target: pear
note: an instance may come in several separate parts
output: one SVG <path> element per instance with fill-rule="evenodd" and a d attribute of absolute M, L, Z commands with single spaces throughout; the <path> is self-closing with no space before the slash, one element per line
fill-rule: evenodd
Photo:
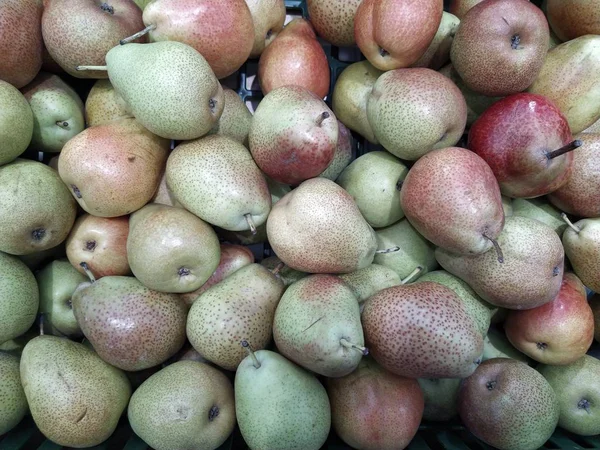
<path fill-rule="evenodd" d="M 254 228 L 264 223 L 267 219 L 271 206 L 271 199 L 265 178 L 248 151 L 243 145 L 229 137 L 218 135 L 213 135 L 197 140 L 182 143 L 176 147 L 169 157 L 166 170 L 167 185 L 181 205 L 192 213 L 211 224 L 229 230 L 236 231 L 251 230 L 254 234 Z"/>
<path fill-rule="evenodd" d="M 496 329 L 497 328 L 491 327 L 484 339 L 484 351 L 482 361 L 495 358 L 511 358 L 531 365 L 529 358 L 514 347 L 503 332 Z"/>
<path fill-rule="evenodd" d="M 414 161 L 434 149 L 440 149 L 453 146 L 460 140 L 465 129 L 467 117 L 467 108 L 465 100 L 461 92 L 453 82 L 436 71 L 427 68 L 396 69 L 385 73 L 378 78 L 371 92 L 367 105 L 367 117 L 377 139 L 383 147 L 398 158 Z"/>
<path fill-rule="evenodd" d="M 338 277 L 331 275 L 318 274 L 311 275 L 296 282 L 287 288 L 276 308 L 273 325 L 273 335 L 276 346 L 280 353 L 292 361 L 318 374 L 330 377 L 339 377 L 347 375 L 356 369 L 363 355 L 369 352 L 364 346 L 364 339 L 360 319 L 360 313 L 357 299 L 350 287 Z"/>
<path fill-rule="evenodd" d="M 449 11 L 453 14 L 462 19 L 470 9 L 479 3 L 480 3 L 484 0 L 450 0 Z"/>
<path fill-rule="evenodd" d="M 106 55 L 106 62 L 110 81 L 118 94 L 122 97 L 138 121 L 151 132 L 163 138 L 183 140 L 195 139 L 207 134 L 219 119 L 224 107 L 223 89 L 203 56 L 190 46 L 176 41 L 165 41 L 148 44 L 130 44 L 113 47 Z"/>
<path fill-rule="evenodd" d="M 277 353 L 267 350 L 260 350 L 253 353 L 250 349 L 251 354 L 244 358 L 236 372 L 234 385 L 236 405 L 236 417 L 243 438 L 251 450 L 319 450 L 326 440 L 330 430 L 331 422 L 330 403 L 325 389 L 315 376 Z M 242 342 L 248 346 L 247 341 Z"/>
<path fill-rule="evenodd" d="M 267 232 L 270 245 L 281 260 L 291 268 L 308 273 L 349 273 L 366 267 L 372 263 L 377 244 L 375 233 L 362 216 L 351 196 L 342 188 L 330 180 L 323 178 L 314 178 L 304 182 L 294 190 L 287 194 L 273 207 L 267 222 Z"/>
<path fill-rule="evenodd" d="M 253 263 L 238 270 L 203 293 L 193 304 L 188 315 L 186 328 L 188 339 L 194 348 L 208 360 L 227 370 L 235 371 L 246 354 L 240 343 L 240 339 L 248 339 L 257 348 L 265 348 L 271 341 L 273 319 L 277 305 L 284 290 L 284 283 L 267 269 L 259 264 Z"/>
<path fill-rule="evenodd" d="M 513 203 L 513 199 L 507 196 L 503 195 L 502 196 L 502 205 L 505 217 L 508 217 L 513 215 L 514 214 Z"/>
<path fill-rule="evenodd" d="M 262 260 L 260 264 L 272 271 L 278 270 L 277 275 L 283 282 L 286 287 L 305 277 L 309 275 L 308 273 L 302 272 L 291 268 L 287 266 L 275 255 L 269 257 Z"/>
<path fill-rule="evenodd" d="M 2 142 L 2 147 L 0 150 L 0 166 L 12 161 L 22 154 L 28 147 L 32 139 L 34 122 L 32 110 L 24 96 L 12 85 L 0 79 L 0 138 Z"/>
<path fill-rule="evenodd" d="M 375 83 L 379 77 L 383 72 L 373 66 L 366 60 L 351 64 L 342 71 L 335 84 L 332 96 L 332 108 L 336 116 L 346 127 L 358 133 L 370 142 L 376 144 L 378 143 L 367 117 L 367 105 L 368 99 Z"/>
<path fill-rule="evenodd" d="M 452 147 L 433 151 L 421 158 L 413 165 L 404 181 L 401 191 L 401 204 L 407 218 L 416 230 L 434 244 L 458 254 L 483 254 L 494 246 L 493 242 L 501 232 L 504 224 L 504 216 L 499 185 L 491 169 L 483 159 L 469 150 L 456 147 Z"/>
<path fill-rule="evenodd" d="M 600 119 L 593 124 L 589 127 L 582 132 L 584 133 L 600 133 Z"/>
<path fill-rule="evenodd" d="M 600 360 L 585 354 L 583 357 L 568 365 L 541 365 L 536 368 L 547 381 L 557 394 L 560 412 L 558 425 L 569 432 L 582 436 L 592 436 L 600 434 L 600 424 L 598 406 L 600 402 Z"/>
<path fill-rule="evenodd" d="M 592 309 L 594 315 L 595 329 L 595 334 L 594 334 L 596 342 L 600 342 L 600 296 L 596 293 L 590 300 L 590 305 Z"/>
<path fill-rule="evenodd" d="M 84 105 L 77 93 L 57 75 L 42 72 L 29 84 L 21 90 L 29 103 L 33 113 L 34 121 L 33 133 L 30 148 L 34 150 L 53 153 L 60 152 L 67 141 L 85 129 L 84 112 Z"/>
<path fill-rule="evenodd" d="M 357 143 L 354 139 L 350 131 L 342 122 L 338 120 L 338 139 L 333 158 L 331 162 L 324 171 L 319 174 L 319 177 L 324 177 L 329 179 L 335 181 L 346 167 L 355 159 L 356 149 Z"/>
<path fill-rule="evenodd" d="M 73 196 L 84 210 L 92 215 L 100 217 L 116 217 L 129 214 L 141 208 L 152 198 L 158 186 L 168 154 L 169 141 L 158 137 L 145 129 L 136 119 L 127 118 L 86 129 L 68 142 L 60 153 L 58 171 L 62 180 L 70 189 Z M 105 160 L 110 160 L 112 164 L 106 165 Z"/>
<path fill-rule="evenodd" d="M 103 361 L 98 355 L 81 344 L 64 338 L 46 335 L 37 337 L 29 342 L 23 351 L 20 364 L 21 379 L 33 419 L 41 432 L 49 439 L 60 446 L 81 448 L 94 446 L 106 441 L 114 431 L 131 395 L 131 387 L 125 373 Z"/>
<path fill-rule="evenodd" d="M 0 167 L 0 230 L 0 251 L 17 255 L 24 255 L 49 249 L 58 246 L 67 238 L 75 220 L 76 204 L 57 172 L 46 165 L 36 161 L 19 159 Z"/>
<path fill-rule="evenodd" d="M 128 371 L 138 371 L 158 365 L 177 353 L 185 342 L 185 324 L 187 308 L 180 298 L 175 294 L 162 293 L 148 289 L 133 277 L 107 276 L 93 282 L 81 284 L 72 296 L 73 311 L 83 333 L 100 357 L 112 365 Z"/>
<path fill-rule="evenodd" d="M 248 147 L 248 137 L 252 121 L 252 114 L 244 103 L 239 95 L 234 90 L 224 87 L 223 92 L 224 108 L 220 118 L 209 132 L 208 134 L 218 134 L 228 136 L 238 141 Z"/>
<path fill-rule="evenodd" d="M 444 11 L 437 31 L 427 50 L 411 67 L 428 67 L 434 70 L 439 69 L 448 62 L 450 55 L 450 51 L 454 36 L 460 23 L 460 19 L 456 16 L 448 12 Z"/>
<path fill-rule="evenodd" d="M 514 450 L 535 450 L 544 445 L 554 432 L 559 418 L 559 406 L 556 394 L 550 385 L 536 370 L 521 362 L 506 358 L 497 358 L 484 361 L 472 375 L 463 382 L 459 394 L 458 406 L 460 418 L 470 432 L 489 445 L 499 449 Z"/>
<path fill-rule="evenodd" d="M 372 264 L 364 268 L 350 273 L 338 275 L 342 280 L 348 284 L 353 291 L 359 302 L 362 303 L 371 296 L 380 291 L 389 287 L 400 285 L 402 281 L 399 275 L 393 270 L 385 266 L 377 264 Z"/>
<path fill-rule="evenodd" d="M 503 232 L 498 237 L 497 243 L 502 252 L 504 262 L 500 263 L 495 251 L 473 256 L 456 255 L 440 248 L 436 249 L 436 258 L 444 269 L 469 284 L 482 299 L 494 305 L 511 309 L 531 309 L 552 301 L 559 292 L 562 280 L 564 265 L 564 252 L 560 239 L 553 229 L 536 220 L 517 216 L 507 218 Z"/>
<path fill-rule="evenodd" d="M 362 215 L 373 228 L 382 228 L 394 224 L 405 216 L 400 206 L 400 190 L 402 183 L 408 172 L 408 168 L 398 159 L 387 152 L 381 151 L 373 151 L 360 156 L 343 171 L 337 180 L 338 184 L 346 190 L 354 199 Z"/>
<path fill-rule="evenodd" d="M 183 208 L 177 208 L 164 205 L 149 204 L 133 214 L 130 220 L 130 228 L 127 240 L 127 257 L 134 276 L 146 286 L 160 292 L 190 292 L 197 289 L 205 283 L 218 266 L 220 257 L 219 239 L 211 226 Z"/>
<path fill-rule="evenodd" d="M 458 394 L 462 379 L 458 378 L 439 378 L 435 379 L 425 378 L 419 378 L 417 380 L 423 392 L 425 404 L 423 415 L 423 419 L 430 421 L 438 421 L 440 422 L 447 421 L 456 417 L 458 413 Z"/>
<path fill-rule="evenodd" d="M 279 32 L 283 29 L 286 16 L 286 9 L 284 0 L 245 0 L 251 13 L 254 27 L 254 42 L 252 50 L 250 54 L 250 58 L 256 58 L 260 56 L 264 50 L 277 36 Z"/>
<path fill-rule="evenodd" d="M 435 247 L 414 229 L 408 220 L 404 219 L 390 226 L 376 231 L 378 250 L 374 259 L 374 263 L 390 268 L 403 280 L 412 281 L 431 270 L 435 270 L 438 266 L 434 253 Z M 384 249 L 391 249 L 395 251 L 388 252 Z"/>
<path fill-rule="evenodd" d="M 128 419 L 133 430 L 147 444 L 157 450 L 178 448 L 193 449 L 215 449 L 222 445 L 234 429 L 235 423 L 235 411 L 233 385 L 223 373 L 207 364 L 195 361 L 179 361 L 168 366 L 149 377 L 132 395 L 128 408 Z"/>
<path fill-rule="evenodd" d="M 586 35 L 564 43 L 549 51 L 542 68 L 537 78 L 529 88 L 529 92 L 545 96 L 558 107 L 567 119 L 573 136 L 578 134 L 600 119 L 600 81 L 598 77 L 591 75 L 600 71 L 600 36 Z"/>
<path fill-rule="evenodd" d="M 68 260 L 60 259 L 50 263 L 40 270 L 36 275 L 39 288 L 39 300 L 40 304 L 39 311 L 43 318 L 44 324 L 53 335 L 63 335 L 73 337 L 80 337 L 82 333 L 73 313 L 71 297 L 79 284 L 86 282 L 88 278 L 75 269 Z"/>
<path fill-rule="evenodd" d="M 28 406 L 26 397 L 21 383 L 20 374 L 20 360 L 18 356 L 13 355 L 0 351 L 0 396 L 3 400 L 0 409 L 0 414 L 2 418 L 0 425 L 0 435 L 3 435 L 15 427 L 21 421 L 28 411 Z"/>
<path fill-rule="evenodd" d="M 562 236 L 562 241 L 565 253 L 576 274 L 581 280 L 585 286 L 596 292 L 600 292 L 600 218 L 583 219 L 577 222 L 571 223 L 565 214 L 564 216 L 569 226 L 564 232 Z"/>
<path fill-rule="evenodd" d="M 466 312 L 474 321 L 483 337 L 485 337 L 489 330 L 491 317 L 498 309 L 480 298 L 470 286 L 459 278 L 443 270 L 426 273 L 418 279 L 417 283 L 426 281 L 439 283 L 449 288 L 455 292 L 461 301 Z"/>
<path fill-rule="evenodd" d="M 470 317 L 457 294 L 446 286 L 431 281 L 397 286 L 382 290 L 369 298 L 365 303 L 362 318 L 366 344 L 375 360 L 385 368 L 399 375 L 416 378 L 463 378 L 471 375 L 479 363 L 483 348 L 482 336 L 474 320 Z"/>
<path fill-rule="evenodd" d="M 584 35 L 600 35 L 600 12 L 597 7 L 595 0 L 548 0 L 546 3 L 547 15 L 549 23 L 556 34 L 561 41 L 566 41 L 574 39 Z"/>
<path fill-rule="evenodd" d="M 133 117 L 127 105 L 123 99 L 116 91 L 108 79 L 100 79 L 95 82 L 88 95 L 85 102 L 85 122 L 88 127 L 104 124 L 111 121 L 129 117 Z"/>
<path fill-rule="evenodd" d="M 314 27 L 318 35 L 333 45 L 340 47 L 347 47 L 355 45 L 354 26 L 354 18 L 359 5 L 362 0 L 307 0 L 307 8 L 311 23 Z"/>
<path fill-rule="evenodd" d="M 559 236 L 562 236 L 564 231 L 567 227 L 567 225 L 561 217 L 561 211 L 550 203 L 544 198 L 534 198 L 528 199 L 520 198 L 516 198 L 512 200 L 513 214 L 516 216 L 525 217 L 537 220 L 553 228 Z"/>

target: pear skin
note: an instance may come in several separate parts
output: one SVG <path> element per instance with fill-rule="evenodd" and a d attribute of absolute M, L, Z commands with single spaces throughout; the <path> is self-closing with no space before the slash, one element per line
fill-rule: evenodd
<path fill-rule="evenodd" d="M 14 160 L 24 152 L 30 144 L 33 134 L 34 121 L 33 117 L 33 113 L 27 99 L 12 85 L 0 79 L 0 103 L 2 106 L 0 113 L 0 124 L 2 147 L 0 150 L 0 165 L 8 163 Z"/>
<path fill-rule="evenodd" d="M 28 411 L 28 406 L 26 397 L 21 383 L 20 374 L 20 359 L 18 356 L 9 354 L 0 350 L 0 395 L 3 400 L 0 410 L 3 419 L 0 428 L 0 435 L 3 435 L 19 424 Z"/>
<path fill-rule="evenodd" d="M 562 237 L 562 241 L 566 255 L 572 265 L 575 272 L 585 286 L 596 292 L 600 292 L 600 218 L 591 218 L 589 219 L 583 219 L 574 223 L 569 223 L 569 227 L 565 230 Z"/>

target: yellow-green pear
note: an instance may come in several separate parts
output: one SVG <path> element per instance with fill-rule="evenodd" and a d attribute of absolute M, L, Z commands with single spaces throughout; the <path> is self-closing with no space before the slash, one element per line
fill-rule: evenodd
<path fill-rule="evenodd" d="M 20 377 L 20 357 L 0 351 L 0 397 L 2 400 L 0 407 L 0 436 L 5 434 L 19 424 L 28 411 L 28 407 L 27 400 L 22 385 Z"/>
<path fill-rule="evenodd" d="M 555 230 L 560 237 L 563 233 L 567 226 L 566 222 L 561 217 L 561 211 L 550 203 L 544 198 L 533 198 L 529 199 L 519 198 L 512 199 L 513 214 L 516 216 L 526 217 L 537 220 L 549 226 Z"/>
<path fill-rule="evenodd" d="M 17 88 L 5 81 L 0 80 L 0 166 L 14 160 L 26 150 L 32 140 L 34 122 L 33 121 L 33 113 L 26 99 Z"/>
<path fill-rule="evenodd" d="M 224 109 L 219 119 L 208 134 L 218 134 L 228 136 L 247 146 L 248 146 L 248 137 L 252 120 L 252 114 L 244 103 L 239 95 L 234 90 L 227 88 L 223 88 L 223 93 Z"/>
<path fill-rule="evenodd" d="M 456 16 L 448 12 L 444 11 L 437 31 L 427 50 L 411 67 L 428 67 L 434 70 L 439 69 L 448 62 L 450 55 L 450 51 L 455 33 L 460 23 L 460 19 Z"/>
<path fill-rule="evenodd" d="M 570 262 L 576 275 L 580 278 L 584 285 L 595 292 L 600 292 L 600 218 L 590 218 L 571 223 L 565 214 L 565 219 L 569 226 L 564 232 L 562 236 L 562 241 L 566 255 Z"/>
<path fill-rule="evenodd" d="M 391 269 L 385 266 L 377 264 L 371 264 L 365 268 L 349 273 L 338 276 L 349 285 L 360 303 L 365 301 L 371 296 L 380 291 L 389 287 L 400 285 L 402 281 L 399 275 Z"/>
<path fill-rule="evenodd" d="M 503 331 L 500 331 L 492 326 L 484 338 L 484 350 L 482 358 L 482 361 L 495 358 L 509 358 L 524 362 L 531 365 L 531 359 L 515 348 L 510 342 Z"/>
<path fill-rule="evenodd" d="M 103 124 L 110 121 L 129 117 L 133 117 L 127 105 L 123 99 L 116 91 L 108 79 L 98 79 L 91 89 L 86 99 L 85 106 L 85 121 L 87 126 L 90 127 Z"/>

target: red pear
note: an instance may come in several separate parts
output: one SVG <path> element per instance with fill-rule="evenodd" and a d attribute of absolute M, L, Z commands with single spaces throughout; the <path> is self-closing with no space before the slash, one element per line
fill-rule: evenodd
<path fill-rule="evenodd" d="M 546 8 L 548 20 L 552 29 L 558 38 L 564 42 L 589 34 L 596 35 L 600 35 L 600 5 L 597 0 L 548 0 Z"/>

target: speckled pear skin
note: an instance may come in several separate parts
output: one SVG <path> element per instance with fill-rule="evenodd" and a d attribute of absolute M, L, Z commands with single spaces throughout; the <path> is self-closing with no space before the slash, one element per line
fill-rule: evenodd
<path fill-rule="evenodd" d="M 451 80 L 436 71 L 426 68 L 414 68 L 393 70 L 385 73 L 378 78 L 374 85 L 367 104 L 367 117 L 376 138 L 383 147 L 398 158 L 413 161 L 418 159 L 429 151 L 453 146 L 460 140 L 465 129 L 467 118 L 467 108 L 465 100 L 460 90 Z"/>
<path fill-rule="evenodd" d="M 103 361 L 98 355 L 83 345 L 64 338 L 46 335 L 34 338 L 26 346 L 21 357 L 20 370 L 21 379 L 33 419 L 41 432 L 50 440 L 62 446 L 81 448 L 97 445 L 106 440 L 114 431 L 131 395 L 131 387 L 125 373 Z"/>
<path fill-rule="evenodd" d="M 33 132 L 33 113 L 25 97 L 12 85 L 0 79 L 0 141 L 2 145 L 0 149 L 0 166 L 14 160 L 26 150 L 32 138 Z"/>
<path fill-rule="evenodd" d="M 246 0 L 246 3 L 251 13 L 254 27 L 254 41 L 252 50 L 250 54 L 250 58 L 255 58 L 259 57 L 267 46 L 276 38 L 279 33 L 283 29 L 286 17 L 286 9 L 284 0 Z"/>
<path fill-rule="evenodd" d="M 91 89 L 86 99 L 85 106 L 85 122 L 88 127 L 104 124 L 113 120 L 120 119 L 132 116 L 127 105 L 120 95 L 117 93 L 108 79 L 99 79 Z"/>
<path fill-rule="evenodd" d="M 72 297 L 73 311 L 84 335 L 90 342 L 100 357 L 108 363 L 127 371 L 137 371 L 155 366 L 163 362 L 180 350 L 185 341 L 185 324 L 187 308 L 183 301 L 175 294 L 162 293 L 146 288 L 135 277 L 106 276 L 91 284 L 87 283 L 80 285 Z"/>
<path fill-rule="evenodd" d="M 279 354 L 268 350 L 260 350 L 254 353 L 260 364 L 260 368 L 255 368 L 253 359 L 248 356 L 242 361 L 236 373 L 234 385 L 236 404 L 236 417 L 244 440 L 252 450 L 318 450 L 325 442 L 330 431 L 331 421 L 330 403 L 325 389 L 313 374 L 298 366 Z"/>
<path fill-rule="evenodd" d="M 248 147 L 248 137 L 252 121 L 252 114 L 248 108 L 243 102 L 240 96 L 234 90 L 227 88 L 223 88 L 224 109 L 219 119 L 211 129 L 208 134 L 218 134 L 228 136 L 238 141 Z"/>
<path fill-rule="evenodd" d="M 544 223 L 554 229 L 560 237 L 562 236 L 564 231 L 568 226 L 565 221 L 561 218 L 561 211 L 550 203 L 546 197 L 541 198 L 527 199 L 517 198 L 519 199 L 512 199 L 512 206 L 513 214 L 517 216 L 526 217 L 537 220 Z M 598 209 L 600 215 L 600 206 Z"/>
<path fill-rule="evenodd" d="M 167 161 L 166 176 L 167 185 L 178 201 L 189 211 L 211 224 L 232 231 L 250 230 L 245 215 L 249 213 L 256 227 L 265 223 L 271 208 L 271 197 L 265 177 L 252 158 L 251 154 L 243 145 L 231 138 L 219 135 L 212 135 L 204 138 L 180 144 L 174 150 Z"/>
<path fill-rule="evenodd" d="M 352 198 L 345 190 L 330 180 L 323 178 L 315 178 L 306 181 L 282 198 L 273 208 L 267 222 L 267 233 L 270 244 L 277 255 L 285 264 L 297 270 L 310 273 L 349 273 L 366 267 L 372 263 L 377 246 L 375 232 L 364 219 Z"/>
<path fill-rule="evenodd" d="M 132 395 L 128 408 L 128 419 L 133 430 L 147 444 L 156 450 L 179 449 L 201 450 L 206 449 L 215 449 L 222 445 L 232 432 L 236 423 L 233 386 L 225 374 L 208 364 L 195 361 L 178 361 L 164 368 L 146 380 Z"/>
<path fill-rule="evenodd" d="M 562 241 L 565 253 L 575 272 L 585 286 L 596 292 L 600 292 L 600 218 L 581 219 L 573 225 L 582 231 L 578 232 L 569 227 L 563 232 Z"/>
<path fill-rule="evenodd" d="M 124 100 L 137 120 L 152 133 L 167 139 L 188 140 L 195 139 L 207 134 L 219 119 L 223 111 L 224 105 L 223 89 L 204 57 L 193 48 L 185 44 L 174 41 L 165 41 L 148 44 L 134 44 L 118 45 L 109 51 L 106 56 L 109 78 L 116 91 Z"/>
<path fill-rule="evenodd" d="M 273 324 L 273 336 L 278 351 L 292 361 L 318 374 L 330 377 L 344 376 L 356 369 L 363 355 L 360 350 L 343 346 L 339 340 L 343 339 L 358 346 L 364 346 L 364 338 L 360 320 L 358 300 L 350 287 L 341 279 L 335 275 L 316 274 L 299 280 L 288 287 L 277 306 Z"/>
<path fill-rule="evenodd" d="M 401 278 L 395 271 L 385 266 L 373 263 L 365 268 L 346 274 L 339 275 L 339 277 L 347 283 L 353 291 L 359 302 L 362 303 L 374 294 L 389 287 L 396 286 L 401 284 Z"/>
<path fill-rule="evenodd" d="M 366 344 L 375 360 L 388 370 L 402 376 L 417 378 L 463 378 L 471 375 L 479 363 L 483 350 L 483 339 L 476 323 L 469 315 L 455 292 L 443 285 L 433 282 L 423 282 L 392 287 L 378 292 L 366 301 L 362 315 L 362 320 Z"/>
<path fill-rule="evenodd" d="M 0 228 L 0 251 L 17 255 L 27 255 L 56 247 L 66 239 L 74 223 L 76 214 L 76 204 L 68 189 L 61 180 L 57 171 L 42 163 L 35 161 L 19 159 L 0 167 Z"/>
<path fill-rule="evenodd" d="M 338 139 L 333 159 L 324 171 L 319 174 L 319 177 L 324 177 L 334 181 L 337 179 L 342 172 L 355 158 L 357 144 L 352 135 L 350 130 L 338 119 Z"/>
<path fill-rule="evenodd" d="M 354 18 L 357 10 L 362 0 L 333 0 L 308 0 L 307 5 L 311 23 L 316 30 L 317 34 L 327 41 L 336 46 L 346 47 L 355 45 L 354 28 Z"/>
<path fill-rule="evenodd" d="M 507 218 L 503 232 L 496 238 L 504 257 L 504 263 L 499 263 L 497 254 L 493 249 L 481 255 L 469 256 L 456 255 L 440 248 L 436 249 L 436 257 L 441 266 L 447 271 L 463 280 L 484 300 L 496 306 L 511 309 L 531 309 L 552 301 L 559 292 L 562 281 L 564 266 L 564 250 L 560 239 L 553 229 L 536 220 L 515 216 Z"/>
<path fill-rule="evenodd" d="M 499 185 L 491 169 L 482 158 L 469 150 L 456 147 L 452 147 L 433 151 L 418 160 L 410 170 L 402 186 L 400 197 L 402 207 L 407 218 L 417 231 L 434 244 L 457 254 L 481 254 L 492 248 L 492 244 L 488 238 L 496 239 L 504 226 L 504 215 Z"/>
<path fill-rule="evenodd" d="M 495 358 L 483 362 L 471 377 L 465 380 L 460 389 L 458 402 L 459 414 L 467 429 L 480 439 L 493 447 L 504 450 L 537 450 L 550 438 L 556 427 L 559 417 L 559 406 L 555 392 L 545 379 L 534 369 L 522 362 L 507 358 Z"/>
<path fill-rule="evenodd" d="M 600 10 L 595 0 L 569 0 L 565 1 L 555 0 L 549 0 L 546 7 L 549 21 L 551 28 L 562 42 L 574 39 L 581 36 L 591 34 L 596 35 L 600 35 Z"/>
<path fill-rule="evenodd" d="M 18 356 L 8 354 L 4 352 L 0 352 L 0 415 L 2 418 L 0 425 L 0 435 L 3 435 L 15 427 L 23 418 L 28 410 L 27 400 L 21 383 L 20 374 L 20 360 Z"/>
<path fill-rule="evenodd" d="M 194 348 L 208 360 L 227 370 L 234 371 L 247 354 L 240 343 L 244 339 L 252 343 L 253 348 L 258 349 L 264 348 L 270 343 L 272 336 L 273 319 L 277 305 L 285 289 L 283 282 L 260 264 L 252 263 L 238 270 L 202 294 L 193 304 L 188 314 L 186 331 L 188 339 Z"/>

